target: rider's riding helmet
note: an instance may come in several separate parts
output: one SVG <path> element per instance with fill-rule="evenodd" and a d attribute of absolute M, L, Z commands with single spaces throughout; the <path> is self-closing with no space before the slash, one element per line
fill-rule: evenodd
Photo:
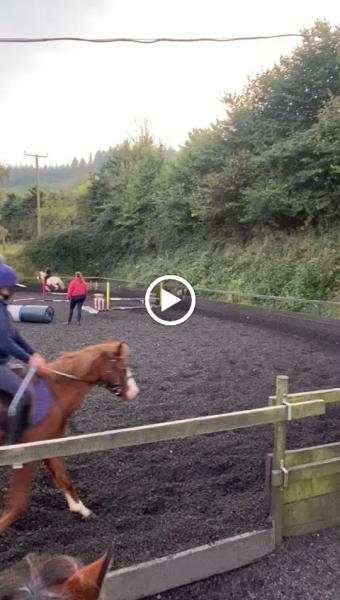
<path fill-rule="evenodd" d="M 15 270 L 6 264 L 0 264 L 0 288 L 23 288 L 27 286 L 18 283 L 18 279 Z"/>

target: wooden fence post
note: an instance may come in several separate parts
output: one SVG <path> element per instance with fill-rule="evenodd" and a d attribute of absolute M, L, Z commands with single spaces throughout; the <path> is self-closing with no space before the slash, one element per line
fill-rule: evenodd
<path fill-rule="evenodd" d="M 276 423 L 274 427 L 274 440 L 273 463 L 273 470 L 278 471 L 284 466 L 286 447 L 286 434 L 287 426 L 286 422 Z M 283 507 L 283 486 L 279 487 L 273 487 L 272 492 L 272 512 L 273 520 L 275 545 L 282 543 L 282 529 Z M 288 392 L 288 376 L 278 376 L 276 380 L 276 392 L 275 405 L 282 405 L 287 396 Z"/>

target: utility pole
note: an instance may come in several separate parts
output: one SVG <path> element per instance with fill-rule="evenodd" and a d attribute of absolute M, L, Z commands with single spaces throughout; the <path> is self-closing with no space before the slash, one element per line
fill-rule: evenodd
<path fill-rule="evenodd" d="M 25 156 L 33 157 L 35 159 L 36 177 L 36 195 L 37 217 L 37 237 L 40 237 L 42 232 L 41 229 L 41 205 L 40 200 L 39 177 L 39 158 L 47 158 L 48 156 L 49 155 L 30 154 L 26 153 L 26 151 L 24 152 Z"/>

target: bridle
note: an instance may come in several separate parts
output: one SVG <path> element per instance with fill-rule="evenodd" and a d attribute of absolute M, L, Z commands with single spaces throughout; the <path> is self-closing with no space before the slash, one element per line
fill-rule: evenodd
<path fill-rule="evenodd" d="M 102 385 L 111 392 L 112 392 L 119 397 L 122 397 L 127 387 L 129 380 L 133 379 L 132 373 L 127 366 L 124 370 L 124 376 L 123 381 L 120 381 L 120 383 L 99 383 L 99 385 Z M 108 370 L 104 373 L 114 375 L 115 369 L 113 365 L 112 370 Z M 110 361 L 114 366 L 117 362 L 117 359 L 111 359 Z"/>
<path fill-rule="evenodd" d="M 123 397 L 122 396 L 127 386 L 129 380 L 134 379 L 129 369 L 126 366 L 123 380 L 118 383 L 109 383 L 102 381 L 95 380 L 91 381 L 81 378 L 72 374 L 59 371 L 48 367 L 44 367 L 44 371 L 48 371 L 61 377 L 62 378 L 89 385 L 97 385 L 105 388 L 112 392 L 119 397 Z M 115 367 L 110 370 L 106 370 L 104 374 L 111 374 L 114 379 Z M 116 365 L 118 359 L 111 359 L 110 362 L 112 365 Z"/>

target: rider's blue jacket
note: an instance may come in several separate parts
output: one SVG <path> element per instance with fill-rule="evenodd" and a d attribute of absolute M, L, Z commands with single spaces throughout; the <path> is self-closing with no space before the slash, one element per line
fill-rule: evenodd
<path fill-rule="evenodd" d="M 13 325 L 10 315 L 7 308 L 7 303 L 0 299 L 0 364 L 6 363 L 9 357 L 12 357 L 27 363 L 29 362 L 30 356 L 34 354 L 34 350 L 30 346 L 22 337 Z"/>

